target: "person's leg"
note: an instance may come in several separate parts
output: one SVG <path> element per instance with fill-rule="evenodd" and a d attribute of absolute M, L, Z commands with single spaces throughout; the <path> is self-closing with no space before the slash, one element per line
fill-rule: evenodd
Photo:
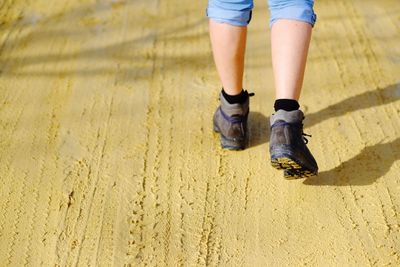
<path fill-rule="evenodd" d="M 273 67 L 276 95 L 275 108 L 275 112 L 271 117 L 271 131 L 270 146 L 271 162 L 272 166 L 278 169 L 285 169 L 284 176 L 289 179 L 296 178 L 307 177 L 318 173 L 318 167 L 316 161 L 307 147 L 303 135 L 303 123 L 304 115 L 299 108 L 298 99 L 299 99 L 302 86 L 307 55 L 311 36 L 311 29 L 315 22 L 316 16 L 313 10 L 313 0 L 269 0 L 269 6 L 271 13 L 271 44 Z"/>
<path fill-rule="evenodd" d="M 209 29 L 210 37 L 214 59 L 219 76 L 225 93 L 229 95 L 237 95 L 242 92 L 243 82 L 244 60 L 247 32 L 247 26 L 251 19 L 251 14 L 253 6 L 253 0 L 209 0 L 207 8 L 207 15 L 209 19 Z"/>
<path fill-rule="evenodd" d="M 244 58 L 246 42 L 247 26 L 251 18 L 251 11 L 253 7 L 253 0 L 209 0 L 207 10 L 207 15 L 209 18 L 209 29 L 212 48 L 215 63 L 222 85 L 223 89 L 220 94 L 220 104 L 213 116 L 213 126 L 215 131 L 220 134 L 222 148 L 236 150 L 245 148 L 247 137 L 247 119 L 249 111 L 249 94 L 243 90 L 243 82 Z"/>
<path fill-rule="evenodd" d="M 295 20 L 282 19 L 276 21 L 273 25 L 271 31 L 271 44 L 272 58 L 276 95 L 276 99 L 288 99 L 299 100 L 301 90 L 302 86 L 305 68 L 308 49 L 310 41 L 312 26 L 306 22 Z"/>
<path fill-rule="evenodd" d="M 216 66 L 224 91 L 229 95 L 237 95 L 241 93 L 243 86 L 244 57 L 245 53 L 247 26 L 236 26 L 225 23 L 222 23 L 209 19 L 209 30 L 213 54 Z"/>
<path fill-rule="evenodd" d="M 313 9 L 314 0 L 269 0 L 268 2 L 271 15 L 270 21 L 271 33 L 271 48 L 275 86 L 276 95 L 276 99 L 288 99 L 297 100 L 299 99 L 302 86 L 307 55 L 311 36 L 311 32 L 316 20 L 316 16 Z"/>

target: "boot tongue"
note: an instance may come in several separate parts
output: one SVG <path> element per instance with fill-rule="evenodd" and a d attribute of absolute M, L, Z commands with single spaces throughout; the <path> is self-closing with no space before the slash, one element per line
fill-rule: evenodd
<path fill-rule="evenodd" d="M 244 116 L 248 113 L 249 105 L 249 101 L 247 97 L 247 99 L 244 103 L 240 104 L 239 103 L 231 104 L 228 102 L 227 101 L 221 93 L 220 96 L 221 108 L 224 113 L 229 116 L 233 116 L 235 115 L 240 116 Z"/>
<path fill-rule="evenodd" d="M 304 119 L 304 115 L 302 111 L 300 110 L 288 111 L 282 110 L 278 110 L 272 115 L 270 119 L 271 125 L 278 121 L 284 121 L 288 123 L 298 123 L 300 122 Z"/>

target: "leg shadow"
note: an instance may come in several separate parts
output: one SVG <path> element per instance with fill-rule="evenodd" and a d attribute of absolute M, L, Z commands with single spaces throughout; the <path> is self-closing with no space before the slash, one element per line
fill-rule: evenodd
<path fill-rule="evenodd" d="M 342 186 L 355 185 L 368 185 L 373 183 L 378 179 L 386 174 L 395 161 L 400 159 L 400 138 L 398 138 L 391 142 L 378 144 L 366 147 L 357 155 L 331 170 L 322 172 L 316 177 L 309 178 L 304 181 L 303 184 L 310 185 Z"/>
<path fill-rule="evenodd" d="M 332 118 L 344 115 L 349 112 L 365 109 L 374 106 L 379 106 L 400 100 L 400 84 L 394 84 L 378 90 L 370 91 L 351 97 L 340 102 L 327 107 L 317 112 L 307 115 L 306 113 L 305 127 L 310 127 L 330 118 Z M 270 133 L 269 118 L 258 112 L 250 112 L 249 119 L 249 142 L 248 147 L 254 147 L 268 142 Z"/>
<path fill-rule="evenodd" d="M 254 147 L 268 142 L 270 133 L 270 126 L 269 117 L 264 116 L 262 113 L 258 112 L 250 112 L 249 117 L 249 142 L 248 147 Z"/>
<path fill-rule="evenodd" d="M 307 115 L 306 113 L 305 127 L 310 127 L 330 118 L 341 116 L 349 112 L 369 108 L 373 106 L 378 106 L 386 104 L 400 100 L 400 84 L 394 84 L 384 88 L 371 91 L 365 92 L 361 94 L 351 97 L 340 102 L 329 106 L 317 112 Z"/>

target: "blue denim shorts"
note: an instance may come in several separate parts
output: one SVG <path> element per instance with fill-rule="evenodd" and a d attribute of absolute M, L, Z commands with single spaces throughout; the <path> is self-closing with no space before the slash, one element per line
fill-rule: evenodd
<path fill-rule="evenodd" d="M 236 26 L 246 26 L 250 23 L 253 6 L 253 0 L 209 0 L 206 12 L 207 17 L 219 22 L 226 23 Z M 277 19 L 287 19 L 303 21 L 308 23 L 314 26 L 316 19 L 316 15 L 313 10 L 314 0 L 268 0 L 269 8 L 271 16 L 270 19 L 270 28 Z"/>

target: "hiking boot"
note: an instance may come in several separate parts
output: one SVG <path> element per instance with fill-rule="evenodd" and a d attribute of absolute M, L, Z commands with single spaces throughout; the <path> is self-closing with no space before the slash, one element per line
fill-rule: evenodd
<path fill-rule="evenodd" d="M 270 149 L 271 161 L 271 165 L 277 169 L 284 170 L 284 177 L 288 179 L 304 178 L 319 174 L 318 173 L 318 167 L 314 158 L 306 145 L 309 141 L 303 136 L 310 136 L 303 133 L 303 126 L 302 122 L 304 118 L 304 113 L 300 110 L 289 111 L 279 110 L 274 114 L 272 115 L 270 120 L 271 124 Z"/>
<path fill-rule="evenodd" d="M 231 104 L 226 100 L 221 91 L 220 96 L 220 105 L 217 109 L 214 114 L 213 121 L 213 127 L 214 131 L 220 134 L 220 140 L 222 148 L 232 150 L 240 150 L 245 148 L 247 141 L 247 122 L 249 111 L 249 96 L 255 95 L 244 91 L 247 96 L 247 98 L 245 102 L 241 104 L 237 103 Z"/>

